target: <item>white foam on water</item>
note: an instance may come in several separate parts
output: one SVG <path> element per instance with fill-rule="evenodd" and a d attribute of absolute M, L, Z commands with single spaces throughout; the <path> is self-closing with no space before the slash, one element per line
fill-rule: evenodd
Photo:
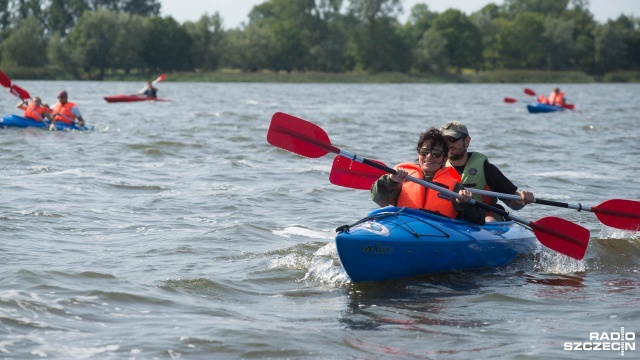
<path fill-rule="evenodd" d="M 332 234 L 328 232 L 324 232 L 313 230 L 297 225 L 293 225 L 285 228 L 281 230 L 274 230 L 273 233 L 280 236 L 289 238 L 294 235 L 302 236 L 307 237 L 311 239 L 318 239 L 322 240 L 333 239 Z"/>

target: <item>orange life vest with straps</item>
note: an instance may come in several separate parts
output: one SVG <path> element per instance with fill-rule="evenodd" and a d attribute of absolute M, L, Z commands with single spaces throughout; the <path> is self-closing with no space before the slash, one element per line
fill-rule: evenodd
<path fill-rule="evenodd" d="M 409 181 L 403 182 L 401 191 L 397 202 L 397 206 L 402 207 L 408 207 L 418 209 L 424 209 L 433 213 L 437 213 L 447 217 L 456 219 L 458 212 L 454 207 L 451 196 Z M 432 183 L 452 191 L 456 185 L 460 181 L 460 177 L 453 167 L 444 167 L 436 172 L 431 182 Z M 406 171 L 411 176 L 424 180 L 424 177 L 419 165 L 412 163 L 402 163 L 397 166 Z"/>
<path fill-rule="evenodd" d="M 74 124 L 75 116 L 71 110 L 76 104 L 68 102 L 63 105 L 59 102 L 53 107 L 53 111 L 57 114 L 54 115 L 54 120 L 57 122 L 61 122 L 67 124 Z"/>
<path fill-rule="evenodd" d="M 552 105 L 560 106 L 564 105 L 564 92 L 560 92 L 556 94 L 555 92 L 552 92 L 549 97 L 548 99 L 548 103 Z"/>
<path fill-rule="evenodd" d="M 547 104 L 548 102 L 547 98 L 544 95 L 540 94 L 539 96 L 538 94 L 537 102 L 543 104 Z"/>
<path fill-rule="evenodd" d="M 33 103 L 27 106 L 25 110 L 24 115 L 25 118 L 29 118 L 38 121 L 43 121 L 45 112 L 50 112 L 50 109 L 47 108 L 43 106 L 36 107 Z"/>

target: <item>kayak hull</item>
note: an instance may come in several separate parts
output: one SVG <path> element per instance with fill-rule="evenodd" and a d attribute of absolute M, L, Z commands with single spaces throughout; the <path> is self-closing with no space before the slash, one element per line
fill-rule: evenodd
<path fill-rule="evenodd" d="M 368 216 L 337 235 L 335 240 L 338 256 L 346 273 L 354 283 L 391 280 L 445 272 L 501 267 L 508 264 L 521 255 L 532 253 L 540 246 L 532 231 L 512 221 L 490 223 L 480 226 L 459 220 L 450 219 L 413 209 L 392 207 L 373 210 Z"/>
<path fill-rule="evenodd" d="M 0 121 L 0 127 L 9 128 L 7 127 L 24 128 L 31 127 L 36 128 L 47 129 L 49 125 L 49 121 L 43 122 L 34 120 L 16 115 L 5 115 Z M 82 131 L 93 130 L 93 126 L 85 126 L 71 125 L 58 122 L 55 124 L 56 130 L 62 131 L 72 131 L 70 130 Z"/>
<path fill-rule="evenodd" d="M 559 106 L 552 105 L 539 103 L 532 103 L 527 105 L 527 110 L 531 113 L 546 113 L 553 112 L 562 111 L 566 110 L 563 107 Z"/>
<path fill-rule="evenodd" d="M 131 102 L 152 101 L 165 101 L 167 99 L 150 97 L 138 95 L 134 95 L 118 94 L 120 95 L 106 96 L 104 98 L 108 103 L 127 102 Z"/>

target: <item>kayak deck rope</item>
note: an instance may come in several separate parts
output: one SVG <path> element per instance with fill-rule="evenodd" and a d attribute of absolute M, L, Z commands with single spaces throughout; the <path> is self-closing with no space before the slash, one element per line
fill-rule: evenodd
<path fill-rule="evenodd" d="M 395 212 L 386 212 L 375 214 L 376 215 L 366 217 L 350 225 L 343 225 L 335 229 L 339 233 L 343 232 L 347 232 L 348 233 L 351 228 L 363 223 L 373 220 L 384 218 L 392 216 L 396 216 L 406 208 L 404 207 L 399 210 Z M 404 220 L 401 221 L 405 224 L 399 225 L 401 224 L 395 224 L 400 228 L 406 231 L 417 239 L 421 236 Z"/>

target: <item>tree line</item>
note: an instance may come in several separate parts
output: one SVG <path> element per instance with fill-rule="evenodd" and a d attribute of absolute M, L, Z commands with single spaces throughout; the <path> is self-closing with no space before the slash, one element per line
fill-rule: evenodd
<path fill-rule="evenodd" d="M 623 15 L 599 24 L 588 10 L 589 0 L 505 0 L 502 5 L 490 4 L 469 15 L 453 8 L 440 13 L 431 11 L 426 3 L 413 6 L 405 23 L 398 20 L 403 11 L 401 0 L 267 0 L 253 8 L 248 15 L 248 21 L 236 28 L 225 29 L 219 13 L 205 14 L 197 21 L 180 24 L 171 16 L 160 17 L 161 4 L 156 0 L 0 0 L 0 66 L 56 69 L 79 78 L 86 77 L 101 79 L 109 72 L 156 71 L 214 71 L 224 68 L 239 69 L 246 72 L 269 71 L 312 71 L 337 73 L 355 71 L 447 74 L 471 69 L 477 72 L 509 69 L 577 71 L 593 74 L 640 69 L 640 18 Z"/>

